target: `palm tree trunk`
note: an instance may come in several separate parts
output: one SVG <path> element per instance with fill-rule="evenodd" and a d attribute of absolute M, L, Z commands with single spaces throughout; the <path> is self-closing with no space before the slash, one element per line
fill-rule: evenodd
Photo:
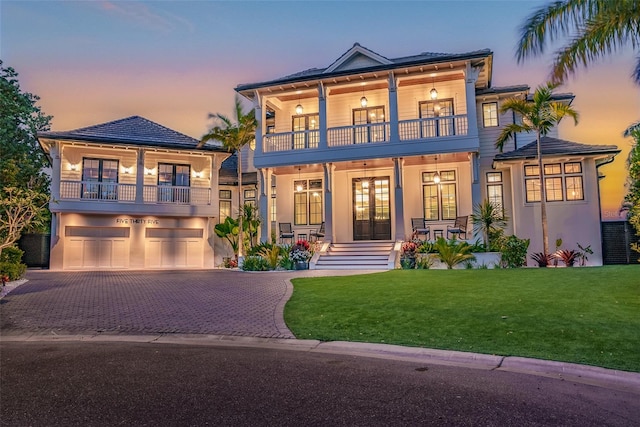
<path fill-rule="evenodd" d="M 237 150 L 238 166 L 237 168 L 238 174 L 239 202 L 239 234 L 238 236 L 239 240 L 238 253 L 238 257 L 242 257 L 243 251 L 243 217 L 242 213 L 243 201 L 242 176 L 242 155 L 241 151 L 242 147 Z"/>
<path fill-rule="evenodd" d="M 547 213 L 546 211 L 546 189 L 544 179 L 544 174 L 543 161 L 541 151 L 541 138 L 539 130 L 537 133 L 537 150 L 539 169 L 540 191 L 540 197 L 541 219 L 542 225 L 543 247 L 543 251 L 545 256 L 549 254 L 548 237 Z"/>

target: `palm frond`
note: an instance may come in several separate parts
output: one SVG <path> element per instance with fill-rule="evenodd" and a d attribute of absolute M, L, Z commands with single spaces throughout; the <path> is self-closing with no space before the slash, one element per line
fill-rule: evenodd
<path fill-rule="evenodd" d="M 511 123 L 505 126 L 502 130 L 495 142 L 495 147 L 501 152 L 503 152 L 504 146 L 511 137 L 512 139 L 515 134 L 523 132 L 528 132 L 532 129 L 526 124 Z"/>

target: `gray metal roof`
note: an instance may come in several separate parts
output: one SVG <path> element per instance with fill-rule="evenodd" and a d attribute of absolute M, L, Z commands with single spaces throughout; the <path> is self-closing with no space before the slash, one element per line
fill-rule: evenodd
<path fill-rule="evenodd" d="M 529 92 L 531 86 L 525 85 L 512 85 L 514 86 L 495 87 L 480 89 L 476 89 L 476 96 L 485 95 L 493 95 L 509 93 L 522 92 Z"/>
<path fill-rule="evenodd" d="M 196 150 L 198 140 L 139 116 L 133 116 L 84 128 L 67 131 L 51 132 L 39 132 L 37 137 L 63 140 L 76 140 L 90 142 L 116 144 L 160 147 L 165 148 Z M 227 151 L 219 145 L 206 144 L 199 150 L 212 151 Z"/>
<path fill-rule="evenodd" d="M 324 68 L 313 68 L 305 70 L 279 78 L 267 81 L 261 82 L 242 84 L 238 85 L 235 90 L 239 92 L 254 89 L 293 82 L 353 74 L 357 72 L 370 72 L 378 70 L 385 70 L 392 69 L 399 66 L 405 66 L 435 63 L 446 61 L 460 60 L 480 58 L 492 55 L 491 49 L 485 49 L 463 53 L 456 54 L 452 53 L 443 53 L 425 52 L 415 55 L 389 59 L 356 43 L 329 66 Z M 329 72 L 325 72 L 333 65 L 346 55 L 353 47 L 358 47 L 388 60 L 391 64 L 383 64 L 356 69 L 341 70 Z"/>
<path fill-rule="evenodd" d="M 592 145 L 579 143 L 546 136 L 541 137 L 541 151 L 543 156 L 581 155 L 604 155 L 608 154 L 615 155 L 621 152 L 616 145 Z M 498 154 L 494 157 L 494 161 L 509 160 L 516 160 L 533 159 L 537 158 L 537 143 L 534 141 L 516 150 Z"/>

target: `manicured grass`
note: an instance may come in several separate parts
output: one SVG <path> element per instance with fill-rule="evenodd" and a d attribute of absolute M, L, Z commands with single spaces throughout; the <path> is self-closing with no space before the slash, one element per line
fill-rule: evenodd
<path fill-rule="evenodd" d="M 520 269 L 488 270 L 398 270 L 370 275 L 293 279 L 294 293 L 285 308 L 285 319 L 288 326 L 299 339 L 338 340 L 393 344 L 564 361 L 640 372 L 640 266 L 607 266 L 594 268 Z"/>

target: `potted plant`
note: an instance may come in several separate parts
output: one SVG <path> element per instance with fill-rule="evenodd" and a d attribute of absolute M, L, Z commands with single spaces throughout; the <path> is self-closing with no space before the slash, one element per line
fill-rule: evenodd
<path fill-rule="evenodd" d="M 403 243 L 402 247 L 401 258 L 401 265 L 403 269 L 411 269 L 415 268 L 416 262 L 416 252 L 419 246 L 415 242 L 411 241 L 406 241 L 408 242 Z"/>
<path fill-rule="evenodd" d="M 305 240 L 300 239 L 291 247 L 290 254 L 290 258 L 295 264 L 295 269 L 297 270 L 308 269 L 308 262 L 311 257 L 310 247 L 309 243 Z"/>

